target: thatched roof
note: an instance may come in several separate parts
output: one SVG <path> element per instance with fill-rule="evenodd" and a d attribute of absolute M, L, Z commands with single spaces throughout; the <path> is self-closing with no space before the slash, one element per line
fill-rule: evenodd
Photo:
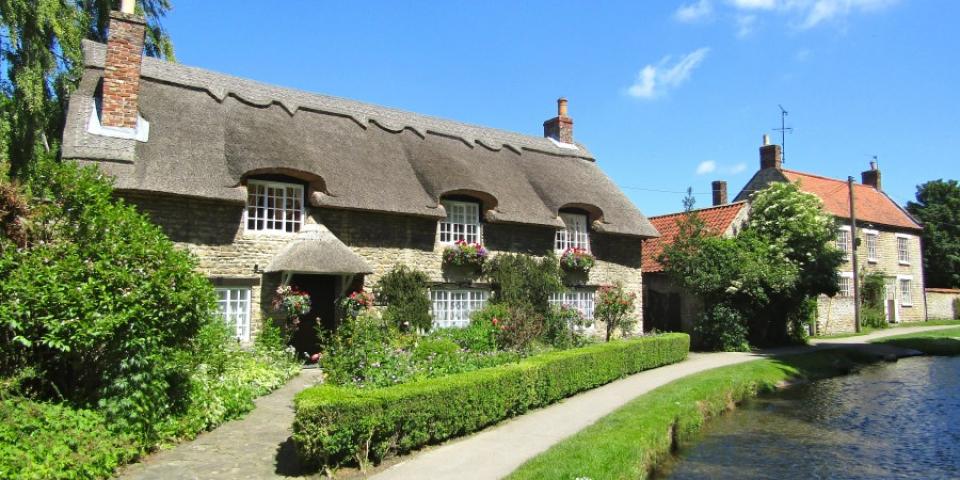
<path fill-rule="evenodd" d="M 317 274 L 367 274 L 373 272 L 368 263 L 344 244 L 324 226 L 315 224 L 308 224 L 303 226 L 296 239 L 287 245 L 275 255 L 267 267 L 265 272 L 287 272 Z"/>
<path fill-rule="evenodd" d="M 644 237 L 658 236 L 656 230 L 596 164 L 591 154 L 581 144 L 572 149 L 550 139 L 480 127 L 347 100 L 282 88 L 149 58 L 143 60 L 139 113 L 150 123 L 147 142 L 91 134 L 86 127 L 95 109 L 94 95 L 104 67 L 104 45 L 85 41 L 85 72 L 79 89 L 71 96 L 63 148 L 64 158 L 97 162 L 102 170 L 116 177 L 118 189 L 175 194 L 237 202 L 245 201 L 245 177 L 261 173 L 283 173 L 309 181 L 309 201 L 313 206 L 387 212 L 441 218 L 446 215 L 438 201 L 443 195 L 468 194 L 484 201 L 485 220 L 559 227 L 558 210 L 564 207 L 580 207 L 592 212 L 597 231 Z"/>

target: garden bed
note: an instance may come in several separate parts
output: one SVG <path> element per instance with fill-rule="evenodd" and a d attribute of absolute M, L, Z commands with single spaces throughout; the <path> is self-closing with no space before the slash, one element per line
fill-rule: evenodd
<path fill-rule="evenodd" d="M 365 464 L 378 462 L 388 456 L 470 433 L 532 409 L 548 405 L 582 391 L 597 387 L 628 375 L 686 359 L 689 348 L 689 336 L 675 333 L 630 339 L 531 356 L 515 363 L 383 388 L 364 389 L 323 386 L 312 387 L 298 394 L 295 401 L 296 413 L 293 438 L 302 461 L 315 467 L 331 468 L 344 464 Z"/>

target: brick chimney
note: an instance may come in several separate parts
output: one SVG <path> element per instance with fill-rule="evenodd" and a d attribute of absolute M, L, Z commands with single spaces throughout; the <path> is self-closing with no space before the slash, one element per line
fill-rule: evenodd
<path fill-rule="evenodd" d="M 713 181 L 712 184 L 713 202 L 713 206 L 717 206 L 724 205 L 728 203 L 727 187 L 727 181 Z"/>
<path fill-rule="evenodd" d="M 138 99 L 145 30 L 145 22 L 142 16 L 135 14 L 135 0 L 121 0 L 121 11 L 111 11 L 110 18 L 103 82 L 101 112 L 101 125 L 107 127 L 135 129 L 137 125 L 138 111 Z"/>
<path fill-rule="evenodd" d="M 774 168 L 778 170 L 782 168 L 782 146 L 775 144 L 771 145 L 768 134 L 763 134 L 763 142 L 759 150 L 760 154 L 760 169 Z"/>
<path fill-rule="evenodd" d="M 871 186 L 880 192 L 881 189 L 881 173 L 877 166 L 876 161 L 871 161 L 869 170 L 862 172 L 861 176 L 862 180 L 862 184 Z"/>
<path fill-rule="evenodd" d="M 573 144 L 573 120 L 567 114 L 567 100 L 562 97 L 557 100 L 558 110 L 557 116 L 544 122 L 544 137 L 551 138 L 562 143 Z"/>

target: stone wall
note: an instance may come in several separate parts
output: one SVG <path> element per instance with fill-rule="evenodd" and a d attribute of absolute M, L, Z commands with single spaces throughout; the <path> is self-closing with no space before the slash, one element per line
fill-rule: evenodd
<path fill-rule="evenodd" d="M 123 197 L 152 218 L 177 245 L 190 251 L 198 258 L 199 269 L 219 285 L 249 284 L 253 290 L 251 330 L 257 332 L 272 293 L 280 281 L 280 274 L 261 274 L 278 251 L 295 237 L 289 234 L 246 233 L 242 225 L 243 205 L 171 196 L 124 192 Z M 419 217 L 370 212 L 309 208 L 306 222 L 323 224 L 344 243 L 371 265 L 373 273 L 362 278 L 362 284 L 369 288 L 396 265 L 401 264 L 424 271 L 435 284 L 483 286 L 482 281 L 468 272 L 445 269 L 440 258 L 444 247 L 438 241 L 437 220 Z M 592 249 L 598 264 L 586 275 L 568 275 L 565 280 L 569 286 L 595 287 L 620 281 L 626 289 L 637 295 L 636 316 L 642 320 L 641 239 L 591 232 Z M 555 230 L 546 227 L 506 224 L 483 224 L 483 242 L 493 256 L 505 252 L 542 255 L 552 250 Z M 598 325 L 597 332 L 602 331 L 603 325 Z"/>
<path fill-rule="evenodd" d="M 819 335 L 828 335 L 842 333 L 849 333 L 855 331 L 855 318 L 853 298 L 840 296 L 830 297 L 822 295 L 818 298 L 817 306 L 816 333 Z"/>
<path fill-rule="evenodd" d="M 926 289 L 926 304 L 929 319 L 933 320 L 950 319 L 960 319 L 960 309 L 955 302 L 960 298 L 960 289 Z"/>

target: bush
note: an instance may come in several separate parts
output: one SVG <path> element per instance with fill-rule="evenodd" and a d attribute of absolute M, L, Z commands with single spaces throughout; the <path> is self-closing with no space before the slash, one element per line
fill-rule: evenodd
<path fill-rule="evenodd" d="M 174 248 L 172 241 L 133 208 L 113 198 L 112 184 L 93 167 L 83 169 L 73 163 L 38 162 L 25 190 L 32 204 L 29 223 L 35 227 L 31 242 L 22 249 L 3 248 L 0 254 L 0 337 L 0 375 L 11 375 L 28 366 L 36 369 L 35 387 L 47 398 L 64 397 L 75 405 L 100 405 L 112 428 L 152 439 L 157 421 L 183 407 L 184 401 L 176 395 L 186 389 L 191 372 L 182 357 L 205 353 L 193 351 L 193 340 L 206 325 L 221 322 L 215 315 L 215 297 L 209 281 L 194 270 L 195 262 L 188 253 Z"/>
<path fill-rule="evenodd" d="M 140 451 L 134 438 L 111 433 L 105 418 L 97 412 L 53 404 L 36 402 L 21 398 L 12 398 L 0 401 L 0 478 L 9 479 L 91 479 L 111 476 L 115 468 L 136 458 Z"/>
<path fill-rule="evenodd" d="M 554 347 L 563 349 L 581 346 L 587 343 L 587 337 L 582 332 L 594 323 L 586 319 L 579 310 L 568 305 L 562 305 L 552 308 L 550 314 L 546 316 L 544 328 L 543 339 Z"/>
<path fill-rule="evenodd" d="M 430 315 L 430 301 L 428 295 L 428 278 L 426 274 L 418 270 L 411 269 L 404 265 L 398 265 L 380 279 L 375 288 L 376 292 L 376 297 L 387 305 L 386 309 L 383 314 L 384 320 L 402 330 L 415 329 L 428 332 L 432 327 L 432 319 Z"/>
<path fill-rule="evenodd" d="M 605 324 L 605 339 L 609 342 L 614 331 L 619 330 L 623 336 L 630 334 L 637 322 L 634 315 L 636 294 L 624 290 L 622 285 L 619 281 L 616 285 L 601 287 L 598 293 L 598 298 L 594 313 L 595 318 Z"/>
<path fill-rule="evenodd" d="M 889 327 L 883 308 L 880 308 L 864 306 L 861 311 L 861 322 L 862 326 L 878 329 L 883 329 Z"/>
<path fill-rule="evenodd" d="M 441 338 L 435 338 L 425 337 L 418 342 L 413 352 L 413 359 L 416 361 L 422 361 L 437 357 L 454 357 L 460 350 L 460 346 L 455 342 L 449 339 Z"/>
<path fill-rule="evenodd" d="M 955 298 L 953 301 L 953 305 L 954 319 L 959 320 L 960 320 L 960 298 Z"/>
<path fill-rule="evenodd" d="M 745 321 L 738 310 L 722 303 L 713 306 L 702 313 L 697 319 L 695 329 L 700 347 L 706 350 L 727 351 L 749 351 L 749 344 L 747 339 L 748 331 Z"/>
<path fill-rule="evenodd" d="M 549 300 L 551 295 L 562 291 L 563 287 L 558 260 L 552 253 L 539 260 L 527 255 L 515 254 L 500 254 L 485 264 L 484 273 L 490 280 L 494 293 L 491 302 L 514 306 L 530 305 L 534 311 L 546 316 L 550 309 Z"/>
<path fill-rule="evenodd" d="M 671 334 L 592 345 L 578 349 L 551 352 L 506 365 L 381 389 L 357 390 L 323 385 L 310 388 L 297 395 L 293 438 L 303 463 L 319 467 L 334 467 L 350 461 L 364 465 L 371 461 L 377 462 L 389 454 L 403 452 L 475 431 L 531 409 L 548 405 L 574 394 L 640 371 L 679 361 L 686 357 L 690 338 L 684 334 Z"/>

